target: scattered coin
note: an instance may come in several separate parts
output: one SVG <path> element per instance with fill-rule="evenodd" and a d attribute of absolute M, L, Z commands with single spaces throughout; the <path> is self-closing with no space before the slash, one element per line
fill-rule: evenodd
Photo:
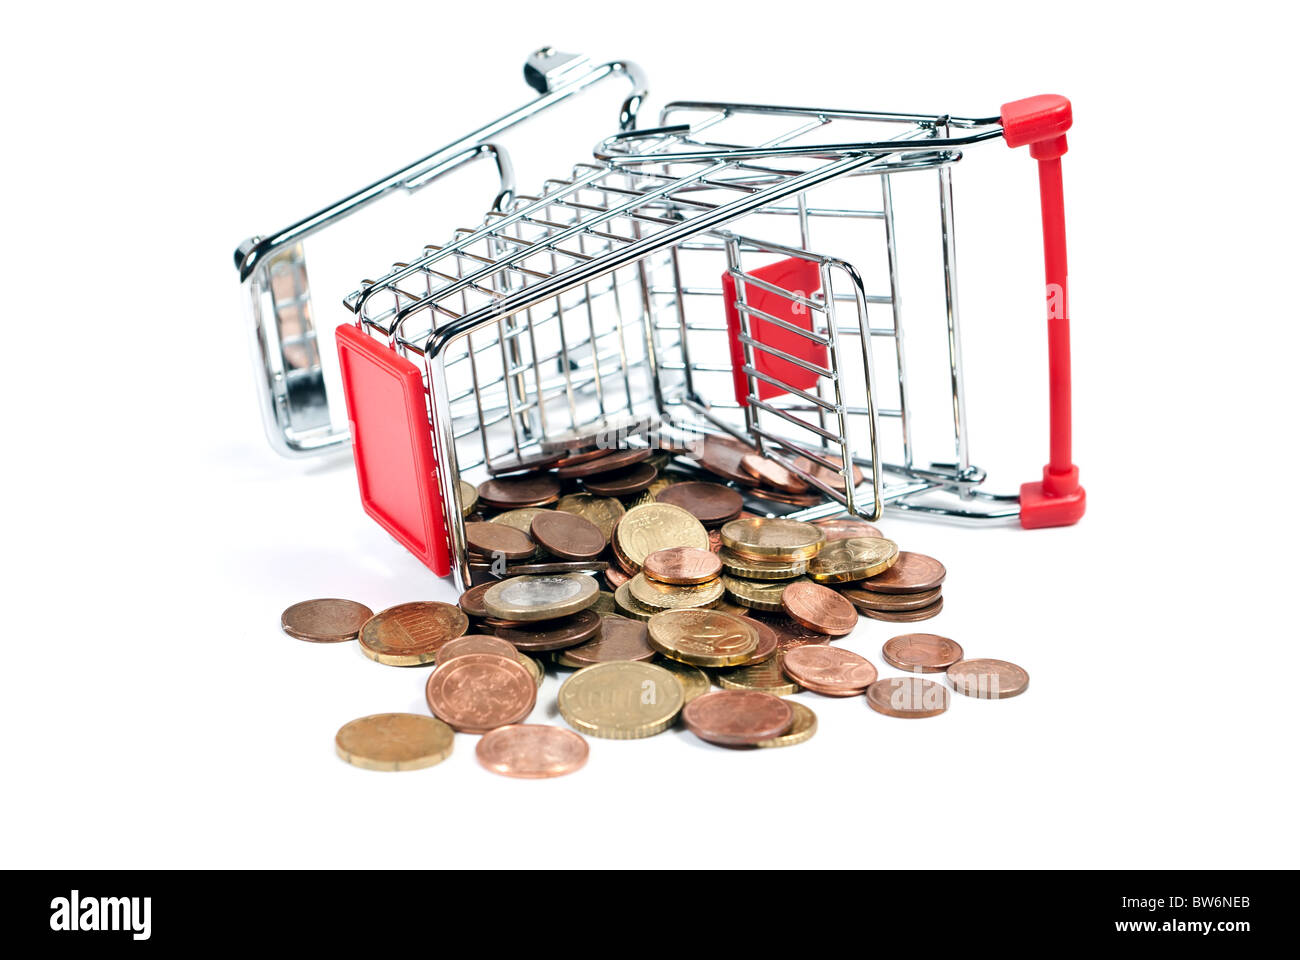
<path fill-rule="evenodd" d="M 462 655 L 473 653 L 488 653 L 500 656 L 516 657 L 516 650 L 509 643 L 495 636 L 483 634 L 473 634 L 459 637 L 449 641 L 437 651 L 435 662 L 440 665 Z"/>
<path fill-rule="evenodd" d="M 857 623 L 858 615 L 853 605 L 834 590 L 809 581 L 796 581 L 787 585 L 782 592 L 782 606 L 790 618 L 808 628 L 833 636 L 843 636 L 851 633 Z"/>
<path fill-rule="evenodd" d="M 481 765 L 492 772 L 506 776 L 528 779 L 552 778 L 575 772 L 587 762 L 589 749 L 585 739 L 575 732 L 554 726 L 530 724 L 512 724 L 489 731 L 480 740 L 476 748 L 476 757 Z"/>
<path fill-rule="evenodd" d="M 599 588 L 595 580 L 584 574 L 572 573 L 568 574 L 513 577 L 493 585 L 483 596 L 483 604 L 492 617 L 503 620 L 528 621 L 555 619 L 576 613 L 592 605 L 599 595 Z"/>
<path fill-rule="evenodd" d="M 956 692 L 979 699 L 1006 699 L 1020 695 L 1027 689 L 1030 677 L 1024 669 L 1010 662 L 994 659 L 971 659 L 960 661 L 948 667 L 946 672 L 948 680 Z"/>
<path fill-rule="evenodd" d="M 551 512 L 552 508 L 548 507 L 526 507 L 506 511 L 490 518 L 488 523 L 507 525 L 531 536 L 531 525 L 534 518 L 540 514 Z"/>
<path fill-rule="evenodd" d="M 630 580 L 618 586 L 614 593 L 616 607 L 621 614 L 642 621 L 647 621 L 656 613 L 661 612 L 654 608 L 645 606 L 635 599 L 630 592 Z"/>
<path fill-rule="evenodd" d="M 623 438 L 643 434 L 658 424 L 658 417 L 652 414 L 642 415 L 626 415 L 606 417 L 564 433 L 551 435 L 542 439 L 540 445 L 543 451 L 564 453 L 581 451 L 595 447 L 606 449 L 612 448 Z"/>
<path fill-rule="evenodd" d="M 360 718 L 343 725 L 336 734 L 335 745 L 338 756 L 349 764 L 367 769 L 383 771 L 415 770 L 435 765 L 448 757 L 453 749 L 454 737 L 452 729 L 439 719 L 406 713 L 383 713 Z"/>
<path fill-rule="evenodd" d="M 512 455 L 488 461 L 486 467 L 489 474 L 494 477 L 502 476 L 514 473 L 545 470 L 555 465 L 562 458 L 560 453 L 535 453 L 527 455 Z"/>
<path fill-rule="evenodd" d="M 887 539 L 853 537 L 835 540 L 826 544 L 808 564 L 808 577 L 819 583 L 838 583 L 861 580 L 884 572 L 897 562 L 899 554 L 897 544 Z"/>
<path fill-rule="evenodd" d="M 722 546 L 718 554 L 723 569 L 733 576 L 755 580 L 787 580 L 801 576 L 807 571 L 809 560 L 761 561 L 742 556 Z"/>
<path fill-rule="evenodd" d="M 788 732 L 772 739 L 758 742 L 753 745 L 759 748 L 776 748 L 796 745 L 807 741 L 814 735 L 817 729 L 817 719 L 815 713 L 809 708 L 800 702 L 792 700 L 787 701 L 793 710 L 794 716 L 792 726 Z"/>
<path fill-rule="evenodd" d="M 900 623 L 917 622 L 933 618 L 942 610 L 944 601 L 942 597 L 922 608 L 912 609 L 879 610 L 861 606 L 857 608 L 862 615 L 871 619 L 887 622 Z"/>
<path fill-rule="evenodd" d="M 743 507 L 743 499 L 740 493 L 724 485 L 703 481 L 687 481 L 669 485 L 656 494 L 656 501 L 677 506 L 692 514 L 705 525 L 713 525 L 729 520 L 737 515 Z"/>
<path fill-rule="evenodd" d="M 463 525 L 468 548 L 471 552 L 487 556 L 502 556 L 508 559 L 524 559 L 532 556 L 536 548 L 535 540 L 527 534 L 503 523 L 496 524 L 485 522 L 468 522 Z"/>
<path fill-rule="evenodd" d="M 497 638 L 508 643 L 515 649 L 530 652 L 543 652 L 573 647 L 591 640 L 601 630 L 602 617 L 589 608 L 569 616 L 545 621 L 529 622 L 522 626 L 512 627 L 497 626 L 493 628 Z"/>
<path fill-rule="evenodd" d="M 864 589 L 880 593 L 911 593 L 927 591 L 940 587 L 946 576 L 946 569 L 938 560 L 923 554 L 902 551 L 898 555 L 897 562 L 879 575 L 874 575 L 860 585 Z"/>
<path fill-rule="evenodd" d="M 584 488 L 592 494 L 609 497 L 626 497 L 647 491 L 657 476 L 657 469 L 649 463 L 643 463 L 624 471 L 584 479 Z M 653 502 L 653 497 L 646 493 L 647 502 Z"/>
<path fill-rule="evenodd" d="M 728 597 L 745 608 L 769 612 L 782 612 L 782 596 L 787 585 L 799 582 L 811 582 L 803 578 L 793 581 L 780 580 L 755 581 L 723 574 L 721 580 Z"/>
<path fill-rule="evenodd" d="M 628 582 L 629 594 L 644 606 L 660 610 L 710 607 L 722 597 L 724 590 L 722 583 L 716 578 L 706 583 L 690 585 L 673 585 L 648 579 L 644 573 L 639 573 Z"/>
<path fill-rule="evenodd" d="M 785 616 L 765 616 L 762 621 L 777 634 L 778 642 L 778 650 L 784 651 L 796 646 L 800 646 L 808 644 L 823 645 L 828 644 L 830 638 L 826 635 L 809 629 Z"/>
<path fill-rule="evenodd" d="M 802 689 L 783 672 L 780 657 L 773 657 L 762 662 L 719 671 L 715 674 L 715 678 L 723 689 L 737 689 L 754 690 L 777 696 L 785 696 L 797 693 Z"/>
<path fill-rule="evenodd" d="M 653 451 L 648 448 L 630 448 L 605 451 L 605 455 L 577 463 L 573 463 L 557 468 L 556 475 L 561 478 L 586 478 L 620 471 L 649 459 Z"/>
<path fill-rule="evenodd" d="M 480 619 L 487 618 L 489 615 L 482 602 L 483 594 L 494 585 L 494 582 L 488 582 L 472 587 L 463 593 L 458 601 L 458 605 L 468 616 Z"/>
<path fill-rule="evenodd" d="M 462 518 L 472 515 L 477 505 L 478 497 L 477 490 L 473 485 L 469 484 L 462 480 L 458 482 L 459 491 L 461 503 L 461 512 Z"/>
<path fill-rule="evenodd" d="M 797 494 L 807 491 L 809 486 L 802 478 L 779 463 L 758 454 L 746 454 L 741 459 L 741 468 L 758 480 L 777 490 Z"/>
<path fill-rule="evenodd" d="M 607 456 L 610 450 L 598 448 L 569 453 L 560 458 L 555 465 L 558 468 L 565 468 Z"/>
<path fill-rule="evenodd" d="M 699 452 L 699 462 L 701 466 L 724 479 L 749 487 L 758 487 L 758 481 L 740 466 L 744 455 L 755 453 L 754 448 L 742 445 L 736 442 L 708 436 L 704 441 Z"/>
<path fill-rule="evenodd" d="M 619 567 L 611 565 L 605 569 L 604 574 L 607 584 L 615 591 L 630 581 L 631 575 L 625 572 Z"/>
<path fill-rule="evenodd" d="M 685 546 L 708 550 L 708 535 L 702 524 L 687 511 L 667 503 L 651 503 L 630 509 L 619 522 L 614 532 L 613 542 L 619 557 L 634 568 L 631 572 L 638 572 L 646 557 L 651 553 L 668 547 Z"/>
<path fill-rule="evenodd" d="M 543 666 L 538 660 L 523 653 L 516 651 L 515 657 L 529 672 L 532 676 L 536 687 L 540 688 L 544 679 L 545 673 Z"/>
<path fill-rule="evenodd" d="M 574 728 L 589 735 L 612 739 L 637 739 L 660 733 L 673 723 L 684 704 L 683 686 L 671 673 L 659 666 L 641 662 L 617 661 L 598 664 L 579 670 L 564 681 L 558 693 L 558 707 L 562 716 Z"/>
<path fill-rule="evenodd" d="M 564 666 L 580 667 L 602 662 L 623 660 L 630 661 L 649 661 L 655 656 L 655 650 L 648 644 L 646 622 L 614 616 L 603 617 L 597 637 L 580 645 L 565 650 L 558 660 Z"/>
<path fill-rule="evenodd" d="M 720 667 L 743 664 L 758 646 L 759 635 L 753 624 L 731 615 L 710 610 L 687 609 L 666 611 L 655 614 L 649 621 L 648 636 L 650 645 L 666 657 L 699 666 Z"/>
<path fill-rule="evenodd" d="M 926 718 L 940 715 L 948 709 L 950 697 L 947 689 L 941 684 L 915 677 L 894 677 L 882 679 L 872 683 L 866 690 L 866 698 L 870 707 L 877 712 L 889 716 L 903 718 Z"/>
<path fill-rule="evenodd" d="M 506 509 L 541 506 L 555 502 L 560 495 L 560 481 L 552 474 L 527 474 L 520 476 L 494 478 L 479 485 L 478 494 L 481 503 L 495 508 Z"/>
<path fill-rule="evenodd" d="M 917 670 L 923 673 L 942 672 L 964 657 L 962 647 L 951 639 L 934 634 L 914 633 L 893 637 L 885 643 L 882 649 L 882 656 L 885 661 L 896 668 L 910 671 Z"/>
<path fill-rule="evenodd" d="M 794 719 L 794 711 L 788 702 L 768 694 L 747 690 L 723 690 L 701 696 L 685 706 L 682 715 L 685 726 L 700 739 L 723 746 L 748 746 L 780 736 L 790 730 Z"/>
<path fill-rule="evenodd" d="M 607 544 L 607 539 L 598 527 L 590 521 L 578 515 L 557 510 L 541 512 L 533 518 L 530 529 L 533 539 L 552 555 L 569 560 L 590 560 L 600 556 Z"/>
<path fill-rule="evenodd" d="M 647 555 L 643 564 L 643 572 L 645 576 L 661 583 L 677 585 L 691 585 L 702 584 L 717 578 L 723 566 L 718 556 L 709 550 L 690 547 L 668 547 Z"/>
<path fill-rule="evenodd" d="M 673 675 L 683 687 L 684 703 L 688 704 L 696 698 L 707 693 L 712 689 L 712 685 L 707 674 L 698 667 L 665 657 L 657 655 L 654 663 Z"/>
<path fill-rule="evenodd" d="M 786 650 L 782 663 L 783 669 L 794 681 L 812 691 L 831 696 L 854 696 L 860 694 L 878 678 L 876 668 L 864 658 L 848 650 L 831 646 L 806 645 Z"/>
<path fill-rule="evenodd" d="M 374 614 L 369 607 L 351 600 L 330 598 L 303 601 L 288 607 L 282 614 L 281 625 L 284 632 L 293 638 L 313 642 L 341 642 L 356 639 L 362 627 Z"/>
<path fill-rule="evenodd" d="M 941 599 L 941 588 L 914 594 L 883 594 L 851 587 L 839 587 L 839 592 L 861 611 L 883 611 L 887 612 L 913 610 L 927 607 Z"/>
<path fill-rule="evenodd" d="M 509 576 L 563 574 L 566 573 L 587 573 L 592 574 L 601 572 L 609 566 L 605 561 L 599 560 L 576 561 L 566 560 L 555 560 L 548 562 L 511 562 L 506 565 L 505 574 Z M 482 568 L 485 564 L 471 556 L 471 568 Z M 486 564 L 489 570 L 492 565 Z"/>
<path fill-rule="evenodd" d="M 614 600 L 614 596 L 613 591 L 601 590 L 595 603 L 589 609 L 602 616 L 617 614 L 617 611 Z"/>
<path fill-rule="evenodd" d="M 828 541 L 856 537 L 862 537 L 884 539 L 884 535 L 879 528 L 868 522 L 846 517 L 817 521 L 813 524 L 822 529 Z"/>
<path fill-rule="evenodd" d="M 825 452 L 818 453 L 821 458 L 837 465 L 836 469 L 832 470 L 806 457 L 799 457 L 792 461 L 793 465 L 834 490 L 844 494 L 846 487 L 845 479 L 841 472 L 843 461 L 841 457 Z M 862 472 L 855 463 L 851 471 L 854 487 L 860 486 L 865 479 Z M 855 534 L 853 535 L 879 536 L 879 532 L 868 534 Z"/>
<path fill-rule="evenodd" d="M 610 539 L 615 526 L 625 512 L 623 505 L 615 498 L 594 496 L 588 493 L 578 493 L 562 496 L 556 504 L 556 510 L 580 516 L 594 524 L 601 532 L 607 543 Z"/>
<path fill-rule="evenodd" d="M 531 672 L 515 658 L 479 653 L 469 653 L 455 658 L 435 668 L 429 676 L 426 687 L 426 698 L 431 711 L 455 730 L 470 733 L 484 733 L 497 727 L 519 722 L 528 716 L 535 704 L 537 688 Z"/>
<path fill-rule="evenodd" d="M 723 526 L 721 532 L 724 546 L 740 555 L 766 561 L 808 559 L 815 556 L 825 541 L 825 534 L 812 524 L 779 518 L 745 518 L 730 521 Z"/>
<path fill-rule="evenodd" d="M 458 606 L 434 601 L 415 601 L 394 606 L 381 611 L 366 621 L 359 634 L 361 651 L 368 657 L 386 665 L 412 666 L 432 662 L 439 648 L 448 641 L 464 634 L 468 627 L 468 618 Z"/>

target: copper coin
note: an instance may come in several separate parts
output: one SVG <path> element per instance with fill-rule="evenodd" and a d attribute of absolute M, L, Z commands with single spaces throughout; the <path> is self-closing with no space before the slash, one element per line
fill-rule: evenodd
<path fill-rule="evenodd" d="M 487 461 L 486 468 L 489 474 L 494 477 L 518 473 L 544 470 L 557 464 L 561 458 L 559 453 L 536 453 L 522 456 L 512 455 Z"/>
<path fill-rule="evenodd" d="M 771 489 L 758 489 L 751 491 L 752 495 L 775 502 L 804 507 L 813 506 L 821 503 L 823 498 L 821 493 L 793 493 Z"/>
<path fill-rule="evenodd" d="M 780 736 L 790 729 L 794 718 L 793 708 L 786 702 L 770 694 L 746 690 L 723 690 L 700 696 L 686 705 L 682 712 L 682 718 L 687 728 L 698 737 L 709 742 L 726 746 L 748 746 Z"/>
<path fill-rule="evenodd" d="M 434 601 L 415 601 L 394 606 L 381 611 L 365 622 L 359 636 L 361 650 L 367 657 L 387 665 L 414 666 L 433 661 L 439 648 L 448 641 L 464 634 L 468 627 L 468 618 L 458 606 Z"/>
<path fill-rule="evenodd" d="M 1017 696 L 1024 692 L 1029 684 L 1029 675 L 1024 669 L 1010 662 L 994 659 L 973 659 L 958 661 L 946 670 L 948 680 L 956 692 L 978 699 L 1005 699 Z"/>
<path fill-rule="evenodd" d="M 882 657 L 889 664 L 900 669 L 925 673 L 941 672 L 963 658 L 964 654 L 961 646 L 951 639 L 937 635 L 924 633 L 914 633 L 893 637 L 885 643 L 882 649 Z"/>
<path fill-rule="evenodd" d="M 623 497 L 645 491 L 656 478 L 659 472 L 651 463 L 641 463 L 627 470 L 584 479 L 584 489 L 590 493 L 608 497 Z"/>
<path fill-rule="evenodd" d="M 944 602 L 942 596 L 936 601 L 921 608 L 910 610 L 877 610 L 866 608 L 859 608 L 859 612 L 865 617 L 875 620 L 894 623 L 906 623 L 917 622 L 933 618 L 942 610 Z"/>
<path fill-rule="evenodd" d="M 735 517 L 743 507 L 743 498 L 739 492 L 723 485 L 704 481 L 688 481 L 673 484 L 658 493 L 655 500 L 677 506 L 690 513 L 707 526 L 721 523 Z"/>
<path fill-rule="evenodd" d="M 851 603 L 834 590 L 807 580 L 799 580 L 787 585 L 781 595 L 782 607 L 791 618 L 806 627 L 833 636 L 844 636 L 852 631 L 858 620 L 857 611 Z"/>
<path fill-rule="evenodd" d="M 560 481 L 552 474 L 527 474 L 519 476 L 496 478 L 483 482 L 478 488 L 480 502 L 488 506 L 500 509 L 507 509 L 542 506 L 558 500 L 560 492 Z"/>
<path fill-rule="evenodd" d="M 503 556 L 507 559 L 522 559 L 532 556 L 536 548 L 536 544 L 531 536 L 509 525 L 486 522 L 466 522 L 464 526 L 466 541 L 470 551 L 485 556 Z"/>
<path fill-rule="evenodd" d="M 483 594 L 495 584 L 496 580 L 490 580 L 471 588 L 463 593 L 458 601 L 459 608 L 469 616 L 480 619 L 486 619 L 489 615 L 483 603 Z"/>
<path fill-rule="evenodd" d="M 468 634 L 449 641 L 437 651 L 435 662 L 440 665 L 450 661 L 456 657 L 473 653 L 481 653 L 494 654 L 499 656 L 514 657 L 516 653 L 515 648 L 507 642 L 495 636 L 484 634 Z"/>
<path fill-rule="evenodd" d="M 537 689 L 533 675 L 516 659 L 490 654 L 472 653 L 454 658 L 433 670 L 426 685 L 426 699 L 432 713 L 458 731 L 470 733 L 484 733 L 497 727 L 519 722 L 528 716 L 535 704 Z"/>
<path fill-rule="evenodd" d="M 829 636 L 811 630 L 785 616 L 755 616 L 748 617 L 756 622 L 760 622 L 769 627 L 777 635 L 779 651 L 785 651 L 794 647 L 808 644 L 823 645 L 829 643 Z"/>
<path fill-rule="evenodd" d="M 934 589 L 942 584 L 946 576 L 946 568 L 938 560 L 923 554 L 900 551 L 897 561 L 883 573 L 860 582 L 861 588 L 872 592 L 898 594 L 917 593 Z"/>
<path fill-rule="evenodd" d="M 927 718 L 943 714 L 949 707 L 950 696 L 946 687 L 941 684 L 916 677 L 894 677 L 876 681 L 866 689 L 866 698 L 869 706 L 877 712 L 889 716 L 903 718 Z"/>
<path fill-rule="evenodd" d="M 492 730 L 483 736 L 476 748 L 476 757 L 481 765 L 492 772 L 506 776 L 528 779 L 552 778 L 572 773 L 581 768 L 587 761 L 589 748 L 585 738 L 573 731 L 553 726 L 528 724 L 512 724 Z"/>
<path fill-rule="evenodd" d="M 723 567 L 719 558 L 714 552 L 690 547 L 670 547 L 648 554 L 642 566 L 646 577 L 665 584 L 684 585 L 702 584 L 718 577 Z"/>
<path fill-rule="evenodd" d="M 653 452 L 648 448 L 630 448 L 603 451 L 604 455 L 576 463 L 570 462 L 558 468 L 555 474 L 561 478 L 591 477 L 623 470 L 650 458 Z"/>
<path fill-rule="evenodd" d="M 788 493 L 795 494 L 803 493 L 809 489 L 809 485 L 800 477 L 779 463 L 756 453 L 744 455 L 741 459 L 741 467 L 752 476 L 771 488 Z"/>
<path fill-rule="evenodd" d="M 564 468 L 584 463 L 607 456 L 611 451 L 597 447 L 568 453 L 558 460 L 556 466 L 560 468 Z"/>
<path fill-rule="evenodd" d="M 325 598 L 299 602 L 287 608 L 282 614 L 281 625 L 284 632 L 293 638 L 313 642 L 340 642 L 356 639 L 363 625 L 373 616 L 373 612 L 363 604 L 344 599 Z"/>
<path fill-rule="evenodd" d="M 879 528 L 868 522 L 850 518 L 839 518 L 817 521 L 814 524 L 824 531 L 827 541 L 842 539 L 861 537 L 884 539 L 884 535 Z"/>
<path fill-rule="evenodd" d="M 744 665 L 751 665 L 761 663 L 770 659 L 778 652 L 780 645 L 778 634 L 767 623 L 754 617 L 743 616 L 739 618 L 756 629 L 759 637 L 758 644 Z"/>
<path fill-rule="evenodd" d="M 617 590 L 621 586 L 630 581 L 631 576 L 619 567 L 611 565 L 605 569 L 604 574 L 606 581 L 613 590 Z"/>
<path fill-rule="evenodd" d="M 807 457 L 800 457 L 793 460 L 794 465 L 825 485 L 841 493 L 845 492 L 846 487 L 843 475 L 838 470 L 831 470 Z M 855 488 L 863 483 L 864 475 L 855 463 L 851 471 Z M 839 467 L 843 463 L 842 458 L 828 453 L 818 453 L 821 458 L 835 464 Z M 879 532 L 874 534 L 852 534 L 856 536 L 880 536 Z"/>
<path fill-rule="evenodd" d="M 703 442 L 699 460 L 700 465 L 711 472 L 723 478 L 748 487 L 758 487 L 758 481 L 741 466 L 742 457 L 758 452 L 753 448 L 741 445 L 735 442 L 709 437 Z"/>
<path fill-rule="evenodd" d="M 647 638 L 648 631 L 646 622 L 615 616 L 605 616 L 602 621 L 598 635 L 592 640 L 564 651 L 563 658 L 569 665 L 582 666 L 616 660 L 644 661 L 652 659 L 656 655 Z"/>
<path fill-rule="evenodd" d="M 534 516 L 531 525 L 531 533 L 536 542 L 553 555 L 568 560 L 590 560 L 600 555 L 607 545 L 606 539 L 597 526 L 581 516 L 559 511 L 547 511 Z"/>
<path fill-rule="evenodd" d="M 493 626 L 497 638 L 507 641 L 517 649 L 528 652 L 557 650 L 575 646 L 589 640 L 600 631 L 602 618 L 595 611 L 588 609 L 566 617 L 545 621 L 537 621 L 535 629 L 530 625 L 515 627 Z"/>
<path fill-rule="evenodd" d="M 876 668 L 864 658 L 848 650 L 831 646 L 806 645 L 787 650 L 781 665 L 788 676 L 797 683 L 815 692 L 833 696 L 853 696 L 861 693 L 878 678 Z"/>
<path fill-rule="evenodd" d="M 888 612 L 913 610 L 926 607 L 941 599 L 941 588 L 910 594 L 886 594 L 860 589 L 851 585 L 840 586 L 838 591 L 861 611 L 883 611 Z"/>

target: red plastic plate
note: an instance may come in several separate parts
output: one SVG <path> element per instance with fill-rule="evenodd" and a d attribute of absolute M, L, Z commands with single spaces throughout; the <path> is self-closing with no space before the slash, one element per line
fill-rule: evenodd
<path fill-rule="evenodd" d="M 440 493 L 424 390 L 419 368 L 348 323 L 337 327 L 336 334 L 361 500 L 365 511 L 436 574 L 444 577 L 450 572 L 447 527 Z"/>
<path fill-rule="evenodd" d="M 791 258 L 751 271 L 753 277 L 809 299 L 820 289 L 820 271 L 816 263 L 798 258 Z M 749 321 L 751 336 L 756 341 L 823 367 L 827 364 L 827 347 L 750 314 Z M 736 399 L 744 407 L 748 402 L 748 379 L 744 372 L 744 348 L 739 339 L 741 328 L 739 312 L 736 308 L 736 282 L 730 274 L 723 274 L 722 282 L 730 344 Z M 745 288 L 745 305 L 812 332 L 812 317 L 805 306 L 780 295 L 748 284 Z M 790 386 L 806 390 L 815 388 L 818 375 L 786 360 L 756 349 L 754 353 L 754 366 L 756 370 Z M 789 392 L 759 378 L 756 382 L 758 399 L 766 399 Z"/>

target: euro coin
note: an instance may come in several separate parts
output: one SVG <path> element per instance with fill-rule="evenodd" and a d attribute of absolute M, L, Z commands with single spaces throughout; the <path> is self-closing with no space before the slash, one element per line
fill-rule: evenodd
<path fill-rule="evenodd" d="M 722 542 L 725 547 L 743 556 L 766 561 L 810 559 L 816 555 L 825 542 L 825 533 L 813 524 L 779 518 L 753 517 L 729 521 L 721 527 Z"/>
<path fill-rule="evenodd" d="M 667 611 L 655 614 L 649 621 L 648 636 L 651 646 L 667 657 L 698 666 L 722 667 L 744 663 L 758 646 L 759 636 L 754 626 L 738 617 L 710 610 L 688 609 Z"/>
<path fill-rule="evenodd" d="M 861 580 L 884 572 L 897 561 L 899 554 L 897 544 L 887 539 L 854 537 L 836 540 L 826 544 L 808 564 L 808 576 L 817 583 L 837 583 Z"/>
<path fill-rule="evenodd" d="M 384 664 L 398 666 L 416 666 L 434 661 L 438 650 L 447 642 L 464 634 L 468 627 L 468 618 L 458 606 L 434 601 L 415 601 L 394 606 L 381 611 L 366 622 L 360 632 L 360 648 L 367 657 Z"/>
<path fill-rule="evenodd" d="M 584 574 L 572 573 L 568 574 L 513 577 L 495 584 L 483 594 L 482 602 L 492 618 L 508 621 L 527 621 L 555 619 L 577 613 L 595 603 L 599 593 L 599 587 L 593 578 Z"/>
<path fill-rule="evenodd" d="M 559 690 L 557 707 L 567 723 L 582 733 L 607 739 L 638 739 L 660 733 L 673 723 L 684 704 L 683 685 L 668 671 L 653 664 L 628 661 L 617 661 L 599 664 L 581 669 L 566 679 Z"/>
<path fill-rule="evenodd" d="M 386 713 L 363 717 L 345 724 L 336 734 L 335 743 L 337 755 L 349 764 L 367 769 L 383 771 L 399 771 L 419 769 L 435 765 L 448 757 L 452 753 L 454 738 L 452 729 L 439 719 L 409 713 Z"/>

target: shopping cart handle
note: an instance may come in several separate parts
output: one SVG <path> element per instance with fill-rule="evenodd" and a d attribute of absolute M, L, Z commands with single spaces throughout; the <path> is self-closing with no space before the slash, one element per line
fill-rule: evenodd
<path fill-rule="evenodd" d="M 1043 471 L 1043 480 L 1023 484 L 1020 493 L 1020 522 L 1026 528 L 1074 524 L 1083 515 L 1086 503 L 1085 491 L 1079 484 L 1079 471 L 1072 461 L 1071 377 L 1068 298 L 1068 273 L 1061 157 L 1067 151 L 1066 132 L 1073 122 L 1070 101 L 1060 95 L 1041 95 L 1004 104 L 1000 113 L 1004 139 L 1011 148 L 1028 145 L 1031 156 L 1038 160 L 1044 252 L 1048 330 L 1050 430 L 1050 459 Z"/>

